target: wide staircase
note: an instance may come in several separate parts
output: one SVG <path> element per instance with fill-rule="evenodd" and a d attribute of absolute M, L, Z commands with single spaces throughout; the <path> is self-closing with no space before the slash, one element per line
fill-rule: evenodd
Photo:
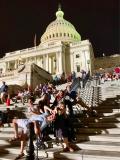
<path fill-rule="evenodd" d="M 74 106 L 74 114 L 75 116 L 71 119 L 74 124 L 74 128 L 76 133 L 77 142 L 73 143 L 73 147 L 76 149 L 74 153 L 68 152 L 62 152 L 62 148 L 61 145 L 56 144 L 53 135 L 50 135 L 53 140 L 50 142 L 51 144 L 43 150 L 39 150 L 38 153 L 39 158 L 44 160 L 49 159 L 53 159 L 57 160 L 61 159 L 72 160 L 120 160 L 120 85 L 116 86 L 107 83 L 100 86 L 92 86 L 84 89 L 79 92 L 84 102 L 86 102 L 89 107 L 92 107 L 95 112 L 90 113 L 83 107 L 79 105 Z M 20 148 L 18 143 L 14 143 L 10 144 L 8 141 L 9 137 L 13 137 L 13 129 L 6 124 L 3 128 L 0 129 L 0 160 L 12 160 L 16 157 L 19 152 Z M 16 110 L 20 110 L 24 109 L 21 104 Z M 5 106 L 0 106 L 0 110 L 5 110 Z M 10 106 L 12 110 L 15 106 Z"/>

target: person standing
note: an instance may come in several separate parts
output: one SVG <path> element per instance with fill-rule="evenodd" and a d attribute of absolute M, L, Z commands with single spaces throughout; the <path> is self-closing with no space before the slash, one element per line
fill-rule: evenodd
<path fill-rule="evenodd" d="M 2 103 L 6 102 L 6 100 L 8 93 L 8 86 L 7 86 L 5 81 L 1 82 L 3 83 L 0 89 L 1 97 L 1 101 Z"/>

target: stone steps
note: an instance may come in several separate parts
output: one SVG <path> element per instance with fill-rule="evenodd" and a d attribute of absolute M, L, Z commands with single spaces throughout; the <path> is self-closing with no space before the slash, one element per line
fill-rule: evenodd
<path fill-rule="evenodd" d="M 115 122 L 117 123 L 113 122 L 115 123 L 111 122 L 101 122 L 97 120 L 94 122 L 89 122 L 89 121 L 84 123 L 84 125 L 81 123 L 74 123 L 74 127 L 77 128 L 83 128 L 81 127 L 86 128 L 88 127 L 93 128 L 107 128 L 105 129 L 110 128 L 120 128 L 120 122 Z"/>
<path fill-rule="evenodd" d="M 87 125 L 88 127 L 99 128 L 120 128 L 120 122 L 118 123 L 111 123 L 105 122 L 107 123 L 103 122 L 98 122 L 94 123 L 90 123 Z"/>
<path fill-rule="evenodd" d="M 80 118 L 73 119 L 76 121 L 73 123 L 77 124 L 75 123 L 85 123 L 86 124 L 95 122 L 99 122 L 103 123 L 101 122 L 105 123 L 103 122 L 110 123 L 119 123 L 120 121 L 120 117 L 111 116 L 109 117 L 110 116 L 106 117 L 102 117 L 96 116 L 98 117 L 91 117 L 85 118 L 87 117 L 82 117 L 79 119 Z"/>
<path fill-rule="evenodd" d="M 103 108 L 99 108 L 99 110 L 96 106 L 96 109 L 93 109 L 99 114 L 100 113 L 104 113 L 102 114 L 109 113 L 107 114 L 112 113 L 120 113 L 120 109 L 115 109 Z M 89 111 L 87 111 L 85 112 L 89 113 Z"/>
<path fill-rule="evenodd" d="M 5 139 L 9 139 L 9 135 L 8 133 L 8 137 L 4 137 L 3 140 L 0 138 L 0 158 L 1 156 L 7 159 L 14 160 L 13 159 L 13 157 L 15 157 L 19 154 L 20 150 L 20 143 L 19 141 L 10 143 L 11 142 L 9 142 Z M 39 159 L 41 157 L 45 159 L 47 159 L 49 156 L 49 158 L 53 158 L 54 152 L 56 152 L 62 150 L 61 146 L 54 146 L 56 147 L 52 148 L 41 150 L 38 151 L 38 155 Z M 34 151 L 35 155 L 37 155 L 37 151 L 36 150 Z M 26 148 L 24 152 L 25 154 L 26 156 Z M 10 158 L 11 156 L 11 159 Z"/>
<path fill-rule="evenodd" d="M 104 141 L 87 141 L 89 142 L 85 142 L 77 143 L 76 145 L 83 150 L 94 150 L 109 151 L 115 151 L 120 152 L 120 146 L 119 148 L 120 143 L 118 142 L 112 142 L 106 141 L 108 142 Z"/>
<path fill-rule="evenodd" d="M 93 128 L 85 127 L 87 128 L 83 128 L 75 129 L 77 134 L 79 133 L 80 134 L 120 134 L 120 128 L 116 128 L 108 129 L 102 127 L 100 128 Z"/>
<path fill-rule="evenodd" d="M 68 153 L 62 152 L 62 147 L 58 146 L 54 143 L 51 143 L 54 145 L 49 148 L 44 150 L 40 150 L 38 153 L 40 159 L 49 160 L 62 160 L 60 159 L 67 160 L 116 160 L 120 160 L 120 108 L 120 104 L 116 103 L 115 98 L 108 98 L 108 99 L 100 104 L 100 106 L 93 108 L 99 113 L 96 115 L 90 115 L 86 116 L 86 114 L 82 114 L 82 113 L 81 109 L 77 108 L 74 107 L 74 110 L 77 115 L 72 119 L 72 122 L 75 121 L 74 123 L 77 136 L 77 143 L 75 144 L 77 149 L 74 153 L 66 152 Z M 13 143 L 11 144 L 7 141 L 9 138 L 14 136 L 13 129 L 5 124 L 5 128 L 1 128 L 0 137 L 0 160 L 13 160 L 19 152 L 20 151 L 19 144 L 20 143 Z M 23 109 L 23 105 L 19 103 L 17 109 L 22 110 Z M 6 106 L 1 106 L 0 110 L 6 110 Z M 14 106 L 10 106 L 10 109 L 16 109 Z M 104 95 L 107 97 L 112 95 L 111 93 L 111 95 L 107 92 L 108 95 Z"/>
<path fill-rule="evenodd" d="M 86 141 L 101 141 L 105 142 L 103 141 L 110 142 L 120 142 L 120 134 L 108 134 L 110 135 L 106 134 L 102 135 L 101 134 L 97 135 L 91 135 L 87 134 L 89 135 L 85 134 L 87 135 L 83 134 L 79 134 L 81 135 L 77 135 L 77 141 L 81 142 Z"/>
<path fill-rule="evenodd" d="M 100 115 L 98 116 L 103 117 L 107 117 L 113 116 L 117 117 L 115 116 L 120 116 L 120 112 L 112 112 L 110 113 L 100 113 Z"/>
<path fill-rule="evenodd" d="M 114 105 L 107 105 L 109 106 L 102 104 L 104 105 L 101 105 L 93 107 L 92 108 L 96 110 L 103 109 L 120 109 L 120 104 Z"/>
<path fill-rule="evenodd" d="M 0 158 L 0 160 L 14 160 L 16 158 L 17 154 L 7 153 L 9 154 L 1 154 L 2 158 Z M 39 159 L 42 160 L 53 160 L 53 158 L 48 158 L 40 156 L 39 155 Z M 25 155 L 24 157 L 19 160 L 25 160 Z"/>
<path fill-rule="evenodd" d="M 0 156 L 1 154 L 3 158 L 7 158 L 8 160 L 12 160 L 18 155 L 20 151 L 20 147 L 14 147 L 13 149 L 13 146 L 8 146 L 10 147 L 5 147 L 4 149 L 0 149 Z M 38 150 L 38 156 L 39 158 L 43 158 L 44 160 L 53 159 L 54 158 L 54 154 L 57 152 L 59 152 L 63 150 L 61 149 L 63 148 L 59 147 L 54 148 L 56 147 L 48 149 L 42 150 Z M 37 151 L 35 149 L 34 154 L 35 152 L 35 157 L 37 155 Z M 24 151 L 25 155 L 24 157 L 25 157 L 27 153 L 26 154 L 26 150 Z"/>
<path fill-rule="evenodd" d="M 73 153 L 56 153 L 55 156 L 55 160 L 62 160 L 60 159 L 69 160 L 119 160 L 120 158 L 120 153 L 118 152 L 105 151 L 101 151 L 95 150 L 97 151 L 93 150 L 95 151 L 91 150 L 79 150 L 81 151 L 77 151 Z"/>

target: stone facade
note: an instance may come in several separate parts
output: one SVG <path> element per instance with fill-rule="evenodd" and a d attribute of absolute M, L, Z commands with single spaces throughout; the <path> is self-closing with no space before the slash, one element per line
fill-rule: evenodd
<path fill-rule="evenodd" d="M 115 68 L 116 66 L 120 66 L 120 55 L 116 54 L 117 55 L 107 56 L 96 58 L 95 59 L 94 65 L 95 69 L 95 70 L 99 70 L 101 68 L 105 69 L 108 68 Z"/>

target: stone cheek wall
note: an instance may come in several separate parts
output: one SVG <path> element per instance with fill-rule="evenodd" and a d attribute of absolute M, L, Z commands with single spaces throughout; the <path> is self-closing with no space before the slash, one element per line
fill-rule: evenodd
<path fill-rule="evenodd" d="M 94 69 L 97 70 L 101 68 L 105 69 L 106 68 L 110 68 L 118 66 L 120 66 L 120 56 L 112 57 L 106 57 L 108 56 L 104 57 L 95 58 L 94 65 Z"/>

